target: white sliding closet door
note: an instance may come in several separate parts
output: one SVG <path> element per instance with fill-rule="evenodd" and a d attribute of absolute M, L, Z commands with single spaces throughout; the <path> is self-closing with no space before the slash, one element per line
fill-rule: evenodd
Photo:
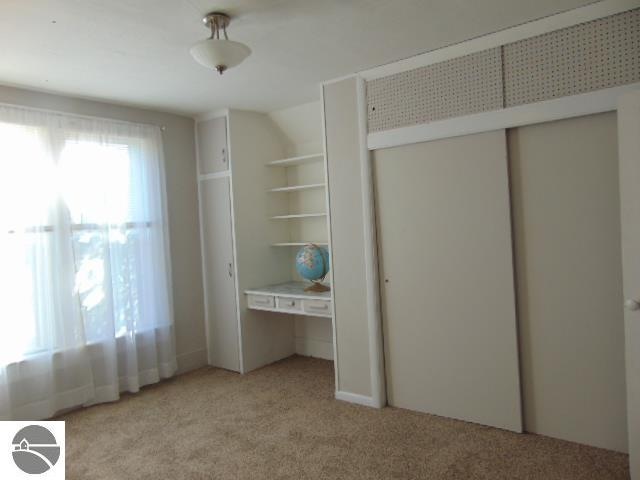
<path fill-rule="evenodd" d="M 622 452 L 627 452 L 626 432 L 624 358 L 624 323 L 621 305 L 622 291 L 617 146 L 615 113 L 610 112 L 513 128 L 508 133 L 519 327 L 524 429 L 529 432 Z"/>
<path fill-rule="evenodd" d="M 518 431 L 522 431 L 508 179 L 505 131 L 491 132 L 374 151 L 374 164 L 386 371 L 389 404 L 396 406 Z"/>
<path fill-rule="evenodd" d="M 233 249 L 229 177 L 202 180 L 200 187 L 202 218 L 206 310 L 207 316 L 208 357 L 211 365 L 235 371 L 240 371 L 237 308 L 233 261 Z"/>

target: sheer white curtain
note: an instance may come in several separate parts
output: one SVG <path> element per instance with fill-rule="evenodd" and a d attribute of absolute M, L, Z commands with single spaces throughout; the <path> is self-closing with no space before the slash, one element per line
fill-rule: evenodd
<path fill-rule="evenodd" d="M 161 135 L 157 127 L 54 113 L 0 105 L 0 419 L 45 419 L 61 409 L 117 399 L 122 391 L 136 392 L 141 386 L 171 375 L 176 371 L 175 343 L 169 278 L 170 273 Z"/>

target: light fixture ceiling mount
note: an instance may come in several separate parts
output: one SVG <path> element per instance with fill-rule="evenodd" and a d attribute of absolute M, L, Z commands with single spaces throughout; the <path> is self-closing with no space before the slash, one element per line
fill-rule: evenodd
<path fill-rule="evenodd" d="M 221 29 L 223 30 L 226 38 L 226 28 L 230 22 L 230 17 L 228 14 L 221 12 L 213 12 L 206 15 L 202 20 L 206 27 L 211 29 L 213 38 L 215 33 Z"/>
<path fill-rule="evenodd" d="M 199 63 L 208 68 L 215 69 L 221 74 L 229 68 L 233 67 L 239 64 L 250 55 L 251 51 L 249 47 L 239 42 L 229 40 L 226 29 L 229 25 L 231 20 L 230 16 L 222 12 L 213 12 L 206 15 L 203 19 L 205 26 L 211 30 L 211 34 L 209 38 L 195 44 L 190 51 L 194 59 Z"/>

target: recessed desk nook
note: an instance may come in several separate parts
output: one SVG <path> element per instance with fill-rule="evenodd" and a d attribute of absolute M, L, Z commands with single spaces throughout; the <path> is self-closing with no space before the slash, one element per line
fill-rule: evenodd
<path fill-rule="evenodd" d="M 309 292 L 305 291 L 306 283 L 294 281 L 265 287 L 246 290 L 247 300 L 247 304 L 250 309 L 311 316 L 324 317 L 331 318 L 332 314 L 331 295 L 331 291 L 323 292 Z"/>

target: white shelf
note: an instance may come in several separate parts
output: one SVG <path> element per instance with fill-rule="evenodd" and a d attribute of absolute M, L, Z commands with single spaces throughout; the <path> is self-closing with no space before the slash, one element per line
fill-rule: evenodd
<path fill-rule="evenodd" d="M 295 219 L 302 218 L 325 217 L 326 217 L 327 213 L 308 213 L 306 214 L 294 214 L 284 215 L 272 216 L 271 219 L 278 220 Z"/>
<path fill-rule="evenodd" d="M 201 181 L 211 180 L 216 179 L 228 177 L 231 177 L 231 173 L 228 169 L 224 171 L 216 172 L 205 174 L 199 174 L 198 176 L 198 180 Z"/>
<path fill-rule="evenodd" d="M 328 242 L 321 242 L 307 241 L 305 242 L 288 242 L 276 243 L 272 244 L 272 246 L 277 247 L 284 247 L 299 246 L 303 246 L 309 244 L 314 244 L 320 246 L 328 246 Z"/>
<path fill-rule="evenodd" d="M 291 192 L 312 189 L 326 188 L 326 183 L 320 183 L 318 184 L 299 185 L 293 186 L 281 187 L 270 189 L 269 192 Z"/>
<path fill-rule="evenodd" d="M 278 160 L 267 162 L 267 167 L 284 167 L 309 163 L 311 163 L 322 160 L 324 157 L 324 153 L 317 153 L 319 154 L 314 154 L 299 156 Z"/>
<path fill-rule="evenodd" d="M 312 284 L 298 281 L 294 281 L 281 284 L 265 286 L 266 287 L 254 288 L 245 290 L 245 294 L 282 296 L 290 298 L 314 299 L 331 300 L 331 291 L 321 292 L 309 292 L 304 289 Z"/>

